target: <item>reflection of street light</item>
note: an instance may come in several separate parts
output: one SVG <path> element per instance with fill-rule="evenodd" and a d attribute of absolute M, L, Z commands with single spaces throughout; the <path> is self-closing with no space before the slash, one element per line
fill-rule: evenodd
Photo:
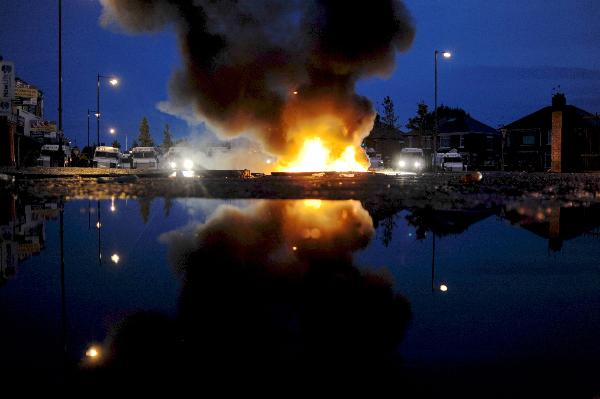
<path fill-rule="evenodd" d="M 96 224 L 97 229 L 100 229 L 101 228 L 101 224 L 99 220 Z"/>
<path fill-rule="evenodd" d="M 105 76 L 98 73 L 97 76 L 97 107 L 96 111 L 97 123 L 97 145 L 100 145 L 99 137 L 100 127 L 100 115 L 101 117 L 100 108 L 100 79 L 102 78 L 109 79 L 109 83 L 113 86 L 117 86 L 119 82 L 118 79 L 112 76 Z"/>
<path fill-rule="evenodd" d="M 111 212 L 115 212 L 116 211 L 116 207 L 114 201 L 114 197 L 115 196 L 111 197 L 111 203 L 110 210 Z"/>
<path fill-rule="evenodd" d="M 436 141 L 438 132 L 438 116 L 437 112 L 438 104 L 437 106 L 438 100 L 438 54 L 442 54 L 443 58 L 448 59 L 452 57 L 451 52 L 445 51 L 435 50 L 434 53 L 434 89 L 434 134 L 432 146 L 433 151 L 434 163 L 435 167 L 435 158 L 437 151 L 437 145 Z"/>

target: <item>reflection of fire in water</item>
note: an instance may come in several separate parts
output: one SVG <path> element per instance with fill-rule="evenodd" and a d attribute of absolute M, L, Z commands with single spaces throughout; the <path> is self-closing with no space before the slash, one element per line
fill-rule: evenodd
<path fill-rule="evenodd" d="M 87 378 L 95 383 L 94 377 L 115 386 L 114 379 L 126 386 L 145 386 L 143 381 L 156 381 L 169 387 L 176 385 L 211 392 L 237 381 L 247 395 L 251 390 L 282 392 L 284 387 L 300 385 L 311 389 L 339 388 L 339 381 L 373 381 L 379 387 L 388 382 L 397 388 L 400 362 L 397 350 L 411 315 L 409 302 L 393 291 L 389 280 L 354 266 L 353 254 L 367 245 L 374 233 L 371 218 L 358 201 L 295 200 L 291 201 L 257 201 L 246 208 L 222 205 L 202 224 L 186 227 L 163 234 L 159 240 L 168 245 L 170 262 L 182 276 L 181 293 L 175 318 L 151 312 L 142 312 L 129 316 L 117 325 L 97 354 L 101 359 L 93 363 Z"/>
<path fill-rule="evenodd" d="M 205 247 L 215 241 L 219 242 L 218 255 L 242 261 L 247 264 L 255 264 L 272 271 L 279 270 L 303 272 L 309 263 L 321 263 L 345 261 L 351 263 L 353 252 L 366 246 L 374 233 L 372 219 L 358 201 L 325 201 L 313 199 L 301 201 L 261 201 L 247 208 L 242 209 L 226 205 L 217 209 L 205 224 L 199 226 L 195 234 L 186 234 L 176 231 L 162 235 L 161 240 L 171 244 L 173 254 L 181 253 L 184 248 Z M 172 259 L 175 265 L 183 263 L 177 259 Z"/>

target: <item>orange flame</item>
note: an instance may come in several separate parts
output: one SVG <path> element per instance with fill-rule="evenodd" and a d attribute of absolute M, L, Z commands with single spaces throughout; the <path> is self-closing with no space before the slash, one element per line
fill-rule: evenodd
<path fill-rule="evenodd" d="M 284 118 L 289 140 L 286 153 L 279 160 L 276 169 L 280 171 L 294 172 L 349 171 L 367 171 L 369 164 L 368 159 L 360 145 L 362 139 L 368 132 L 373 124 L 370 116 L 363 118 L 358 118 L 358 122 L 348 122 L 356 119 L 356 112 L 350 107 L 342 109 L 332 101 L 324 99 L 293 103 L 286 111 Z"/>

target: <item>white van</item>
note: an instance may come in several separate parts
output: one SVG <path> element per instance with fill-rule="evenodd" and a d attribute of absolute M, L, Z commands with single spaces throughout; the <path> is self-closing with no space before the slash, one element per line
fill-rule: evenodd
<path fill-rule="evenodd" d="M 52 158 L 57 159 L 57 155 L 59 150 L 59 144 L 45 144 L 41 147 L 40 156 L 36 159 L 37 166 L 42 166 L 47 167 L 52 166 Z M 68 165 L 71 157 L 71 151 L 70 147 L 67 143 L 63 143 L 63 151 L 65 159 L 65 163 L 64 166 Z"/>
<path fill-rule="evenodd" d="M 401 171 L 418 173 L 422 172 L 425 166 L 424 154 L 422 148 L 407 148 L 402 149 L 398 158 L 396 159 L 394 168 Z"/>
<path fill-rule="evenodd" d="M 95 150 L 93 160 L 93 166 L 95 167 L 118 168 L 121 160 L 121 154 L 118 148 L 107 146 L 98 146 Z"/>
<path fill-rule="evenodd" d="M 155 169 L 159 167 L 159 155 L 157 150 L 153 147 L 136 147 L 131 150 L 131 156 L 133 159 L 133 168 L 150 168 Z"/>

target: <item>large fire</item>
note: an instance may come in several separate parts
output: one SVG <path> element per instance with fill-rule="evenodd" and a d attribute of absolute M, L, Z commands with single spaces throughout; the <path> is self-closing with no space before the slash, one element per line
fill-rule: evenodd
<path fill-rule="evenodd" d="M 280 158 L 276 167 L 278 171 L 295 172 L 331 172 L 368 171 L 369 161 L 360 143 L 373 124 L 370 113 L 363 115 L 351 106 L 340 105 L 326 98 L 320 98 L 309 101 L 292 103 L 286 110 L 284 116 L 287 135 L 290 139 L 285 153 Z"/>
<path fill-rule="evenodd" d="M 340 154 L 336 156 L 331 149 L 327 147 L 319 137 L 315 137 L 306 139 L 296 159 L 290 161 L 287 165 L 282 167 L 282 170 L 289 172 L 306 172 L 329 171 L 336 171 L 340 172 L 349 171 L 366 171 L 369 164 L 364 162 L 364 152 L 359 146 L 358 149 L 351 145 L 346 146 L 344 150 Z"/>

